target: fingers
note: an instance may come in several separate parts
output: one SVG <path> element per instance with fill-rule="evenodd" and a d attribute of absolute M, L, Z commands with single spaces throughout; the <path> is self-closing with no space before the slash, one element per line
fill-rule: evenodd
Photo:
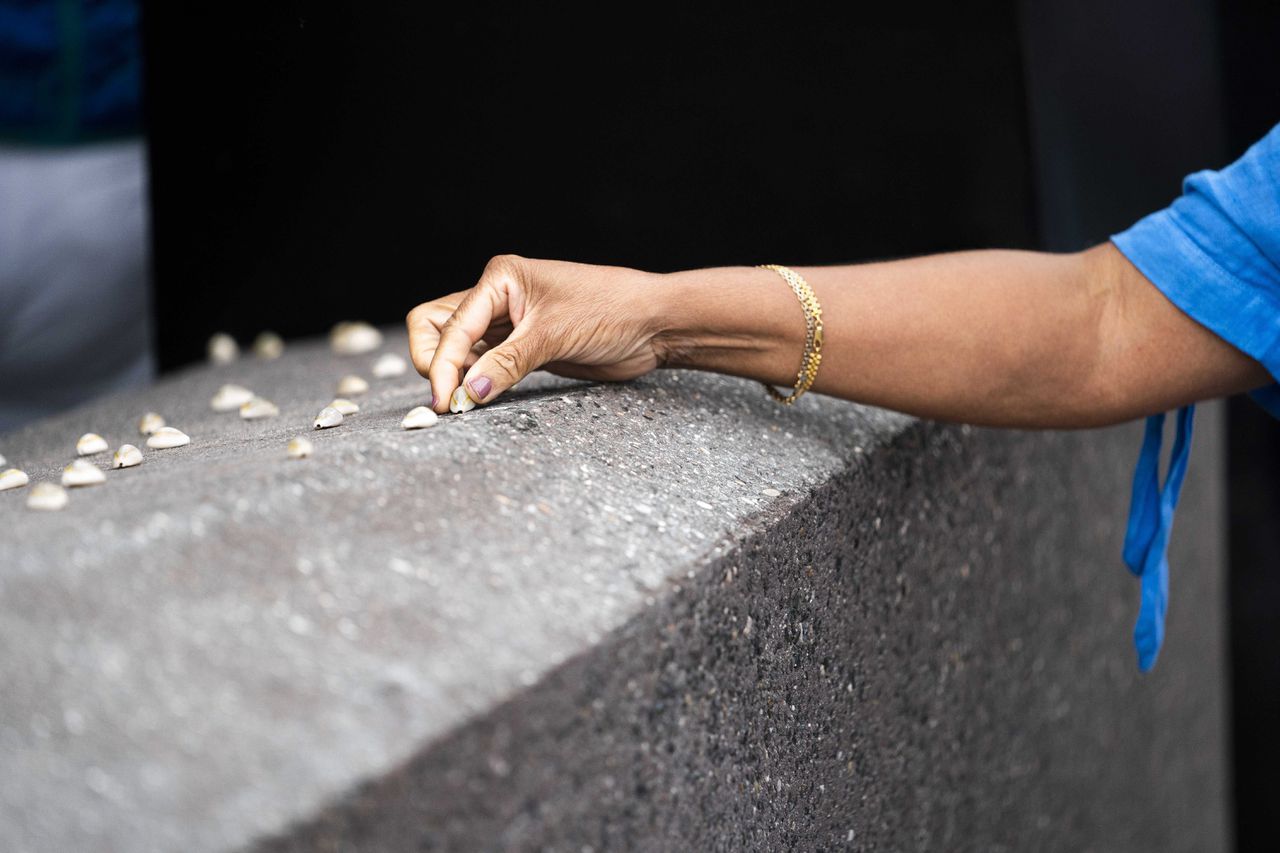
<path fill-rule="evenodd" d="M 517 332 L 506 340 L 485 352 L 466 373 L 465 385 L 469 396 L 478 403 L 488 403 L 495 399 L 530 372 L 536 369 L 548 360 L 548 353 L 540 335 L 529 332 Z"/>
<path fill-rule="evenodd" d="M 447 411 L 450 398 L 458 386 L 469 355 L 477 343 L 483 340 L 494 318 L 507 313 L 507 288 L 504 281 L 497 280 L 486 273 L 477 286 L 470 291 L 450 317 L 441 324 L 439 338 L 427 369 L 427 376 L 431 383 L 434 402 L 433 408 L 438 412 Z"/>

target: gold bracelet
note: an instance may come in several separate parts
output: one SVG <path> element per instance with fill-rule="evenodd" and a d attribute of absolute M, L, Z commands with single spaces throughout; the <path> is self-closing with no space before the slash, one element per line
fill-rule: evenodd
<path fill-rule="evenodd" d="M 800 302 L 805 316 L 806 336 L 801 366 L 795 386 L 789 395 L 784 396 L 771 385 L 765 383 L 765 388 L 774 399 L 786 405 L 791 405 L 813 386 L 821 362 L 823 339 L 823 326 L 821 306 L 813 290 L 803 277 L 790 268 L 779 265 L 762 265 L 758 268 L 771 270 L 779 274 L 793 290 Z"/>

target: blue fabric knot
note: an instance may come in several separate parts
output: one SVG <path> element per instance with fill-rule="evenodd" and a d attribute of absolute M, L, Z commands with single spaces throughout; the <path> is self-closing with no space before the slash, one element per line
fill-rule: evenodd
<path fill-rule="evenodd" d="M 1159 462 L 1165 418 L 1163 413 L 1147 418 L 1144 440 L 1134 478 L 1129 516 L 1123 554 L 1125 562 L 1141 583 L 1141 603 L 1134 631 L 1134 639 L 1140 672 L 1148 672 L 1154 667 L 1164 638 L 1169 578 L 1167 551 L 1173 520 L 1188 462 L 1193 429 L 1194 405 L 1178 410 L 1175 440 L 1163 488 L 1159 482 Z"/>

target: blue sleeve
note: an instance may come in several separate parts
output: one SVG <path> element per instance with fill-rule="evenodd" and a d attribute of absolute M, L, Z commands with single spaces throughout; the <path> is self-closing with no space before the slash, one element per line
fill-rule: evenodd
<path fill-rule="evenodd" d="M 1169 207 L 1146 217 L 1126 231 L 1111 238 L 1114 245 L 1180 310 L 1265 366 L 1272 377 L 1280 379 L 1280 128 L 1279 124 L 1237 161 L 1220 171 L 1200 171 L 1185 179 L 1182 196 Z M 1145 672 L 1153 668 L 1163 641 L 1169 586 L 1167 547 L 1190 450 L 1195 407 L 1187 406 L 1178 413 L 1175 442 L 1164 484 L 1159 481 L 1159 460 L 1165 415 L 1149 417 L 1135 474 L 1123 556 L 1131 571 L 1139 578 L 1141 595 L 1134 636 L 1139 668 Z M 1280 418 L 1280 385 L 1273 384 L 1252 394 L 1255 401 Z"/>

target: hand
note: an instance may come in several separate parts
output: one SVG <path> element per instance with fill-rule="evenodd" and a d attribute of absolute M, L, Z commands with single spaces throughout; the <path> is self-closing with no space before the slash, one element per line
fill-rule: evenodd
<path fill-rule="evenodd" d="M 451 396 L 462 381 L 476 403 L 489 403 L 534 369 L 543 368 L 570 378 L 617 381 L 638 377 L 659 366 L 660 359 L 653 342 L 658 329 L 657 297 L 661 277 L 631 269 L 529 259 L 507 254 L 491 259 L 475 287 L 415 307 L 407 316 L 411 356 L 419 373 L 431 380 L 433 410 L 447 413 Z"/>

